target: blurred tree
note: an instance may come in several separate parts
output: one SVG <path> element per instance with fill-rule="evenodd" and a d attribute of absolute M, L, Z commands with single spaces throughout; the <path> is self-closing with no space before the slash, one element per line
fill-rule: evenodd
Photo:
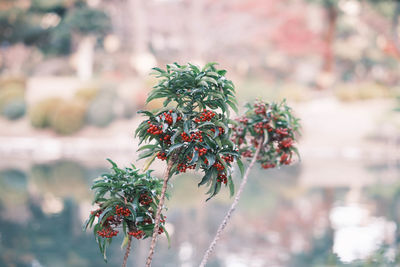
<path fill-rule="evenodd" d="M 36 46 L 42 50 L 46 54 L 69 54 L 74 46 L 74 35 L 94 35 L 102 37 L 110 30 L 110 21 L 107 15 L 101 10 L 89 7 L 84 0 L 73 0 L 69 1 L 57 0 L 34 0 L 28 1 L 16 0 L 2 0 L 0 4 L 0 46 L 7 47 L 13 44 L 21 42 L 30 46 Z"/>

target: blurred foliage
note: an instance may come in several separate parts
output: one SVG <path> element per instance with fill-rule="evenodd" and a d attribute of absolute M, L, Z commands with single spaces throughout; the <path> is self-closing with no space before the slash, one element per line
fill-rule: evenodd
<path fill-rule="evenodd" d="M 99 88 L 93 86 L 91 87 L 85 87 L 78 89 L 76 93 L 75 94 L 75 98 L 88 102 L 93 100 L 99 93 Z"/>
<path fill-rule="evenodd" d="M 2 111 L 2 115 L 4 115 L 7 119 L 11 120 L 15 120 L 20 118 L 24 116 L 26 112 L 26 104 L 24 100 L 20 99 L 16 99 L 11 101 L 5 105 Z"/>
<path fill-rule="evenodd" d="M 78 101 L 62 101 L 55 109 L 53 114 L 51 114 L 50 121 L 50 126 L 57 134 L 67 135 L 75 133 L 83 127 L 85 120 L 86 106 L 84 102 Z"/>
<path fill-rule="evenodd" d="M 0 114 L 10 120 L 15 120 L 25 115 L 26 110 L 25 95 L 25 79 L 21 78 L 8 78 L 0 80 Z"/>
<path fill-rule="evenodd" d="M 15 4 L 10 4 L 9 7 L 0 11 L 0 45 L 8 45 L 21 42 L 27 45 L 38 46 L 44 53 L 65 54 L 70 53 L 74 34 L 83 35 L 92 34 L 100 37 L 106 34 L 111 28 L 111 23 L 109 17 L 101 10 L 95 9 L 87 6 L 85 1 L 77 0 L 68 1 L 60 0 L 33 0 L 30 7 L 24 9 Z"/>
<path fill-rule="evenodd" d="M 107 97 L 103 96 L 99 96 L 92 101 L 89 106 L 88 109 L 86 117 L 89 124 L 99 127 L 105 127 L 109 125 L 112 121 L 114 119 L 113 106 L 113 100 Z"/>
<path fill-rule="evenodd" d="M 371 99 L 382 98 L 388 97 L 392 94 L 389 88 L 377 83 L 369 82 L 365 83 L 346 83 L 337 85 L 334 91 L 335 95 L 342 101 L 351 101 Z"/>
<path fill-rule="evenodd" d="M 45 128 L 49 126 L 50 126 L 51 116 L 54 112 L 57 107 L 63 102 L 63 100 L 59 98 L 50 98 L 41 101 L 36 104 L 30 108 L 29 112 L 29 116 L 30 120 L 32 126 L 36 128 Z"/>

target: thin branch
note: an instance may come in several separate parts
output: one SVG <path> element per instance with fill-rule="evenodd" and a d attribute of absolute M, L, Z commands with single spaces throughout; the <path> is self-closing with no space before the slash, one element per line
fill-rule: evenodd
<path fill-rule="evenodd" d="M 131 247 L 132 236 L 130 235 L 129 234 L 128 243 L 126 248 L 126 252 L 125 253 L 123 262 L 122 267 L 126 267 L 127 263 L 127 259 L 128 259 Z"/>
<path fill-rule="evenodd" d="M 161 216 L 161 214 L 165 199 L 165 194 L 167 189 L 168 183 L 168 181 L 170 177 L 170 173 L 174 161 L 173 161 L 172 157 L 171 157 L 168 163 L 167 169 L 164 175 L 164 181 L 162 189 L 159 203 L 158 203 L 153 232 L 151 243 L 148 256 L 146 263 L 146 267 L 150 267 L 152 262 L 152 258 L 154 253 L 156 243 L 160 226 L 159 227 Z"/>
<path fill-rule="evenodd" d="M 234 212 L 241 196 L 243 190 L 247 182 L 250 172 L 256 161 L 264 141 L 263 142 L 263 138 L 262 138 L 252 159 L 245 173 L 241 183 L 238 191 L 232 204 L 225 217 L 223 221 L 220 225 L 214 238 L 204 255 L 199 267 L 204 267 L 207 262 L 217 243 L 223 231 L 231 217 L 233 212 Z"/>

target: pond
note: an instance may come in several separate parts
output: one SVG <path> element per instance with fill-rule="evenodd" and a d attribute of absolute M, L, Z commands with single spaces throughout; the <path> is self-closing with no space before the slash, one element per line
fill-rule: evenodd
<path fill-rule="evenodd" d="M 208 266 L 334 266 L 397 266 L 399 255 L 398 251 L 400 239 L 400 183 L 395 180 L 390 183 L 381 183 L 388 171 L 388 165 L 356 163 L 377 177 L 376 183 L 363 186 L 326 186 L 310 183 L 305 186 L 301 181 L 304 172 L 302 164 L 276 170 L 262 171 L 254 168 L 238 208 L 224 234 Z M 92 208 L 90 187 L 92 180 L 106 171 L 109 166 L 105 160 L 104 165 L 80 163 L 69 160 L 60 160 L 17 167 L 3 159 L 0 175 L 0 266 L 46 266 L 50 267 L 65 266 L 73 267 L 88 266 L 120 266 L 122 262 L 121 237 L 114 240 L 108 253 L 108 264 L 103 261 L 91 231 L 83 232 L 82 226 Z M 232 200 L 226 190 L 218 197 L 206 202 L 205 190 L 196 188 L 200 177 L 190 173 L 172 178 L 171 198 L 168 203 L 167 226 L 171 236 L 170 248 L 165 237 L 160 238 L 156 251 L 153 266 L 198 266 L 201 258 Z M 134 242 L 128 266 L 143 266 L 149 245 L 148 241 Z M 397 163 L 393 168 L 398 178 L 400 167 Z M 235 176 L 236 186 L 241 179 Z"/>

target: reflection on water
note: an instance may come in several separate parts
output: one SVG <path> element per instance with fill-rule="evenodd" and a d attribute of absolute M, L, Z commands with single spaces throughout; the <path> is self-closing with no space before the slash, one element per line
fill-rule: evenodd
<path fill-rule="evenodd" d="M 302 187 L 298 180 L 302 168 L 298 165 L 265 173 L 255 170 L 245 191 L 238 209 L 208 266 L 362 266 L 396 266 L 400 239 L 400 184 L 380 185 L 361 188 L 331 187 Z M 27 170 L 9 168 L 0 171 L 0 266 L 117 266 L 122 263 L 121 238 L 117 239 L 110 248 L 108 264 L 104 263 L 91 233 L 82 232 L 82 224 L 91 208 L 91 193 L 88 189 L 93 178 L 101 174 L 108 166 L 86 166 L 70 161 L 59 161 L 46 164 L 34 165 Z M 197 189 L 198 177 L 188 174 L 173 179 L 173 191 L 167 214 L 172 243 L 170 249 L 164 237 L 160 239 L 153 266 L 196 266 L 224 215 L 231 201 L 226 193 L 207 203 L 203 191 Z M 148 241 L 134 243 L 129 266 L 143 266 L 148 246 Z M 375 168 L 374 173 L 379 176 L 385 168 Z"/>

